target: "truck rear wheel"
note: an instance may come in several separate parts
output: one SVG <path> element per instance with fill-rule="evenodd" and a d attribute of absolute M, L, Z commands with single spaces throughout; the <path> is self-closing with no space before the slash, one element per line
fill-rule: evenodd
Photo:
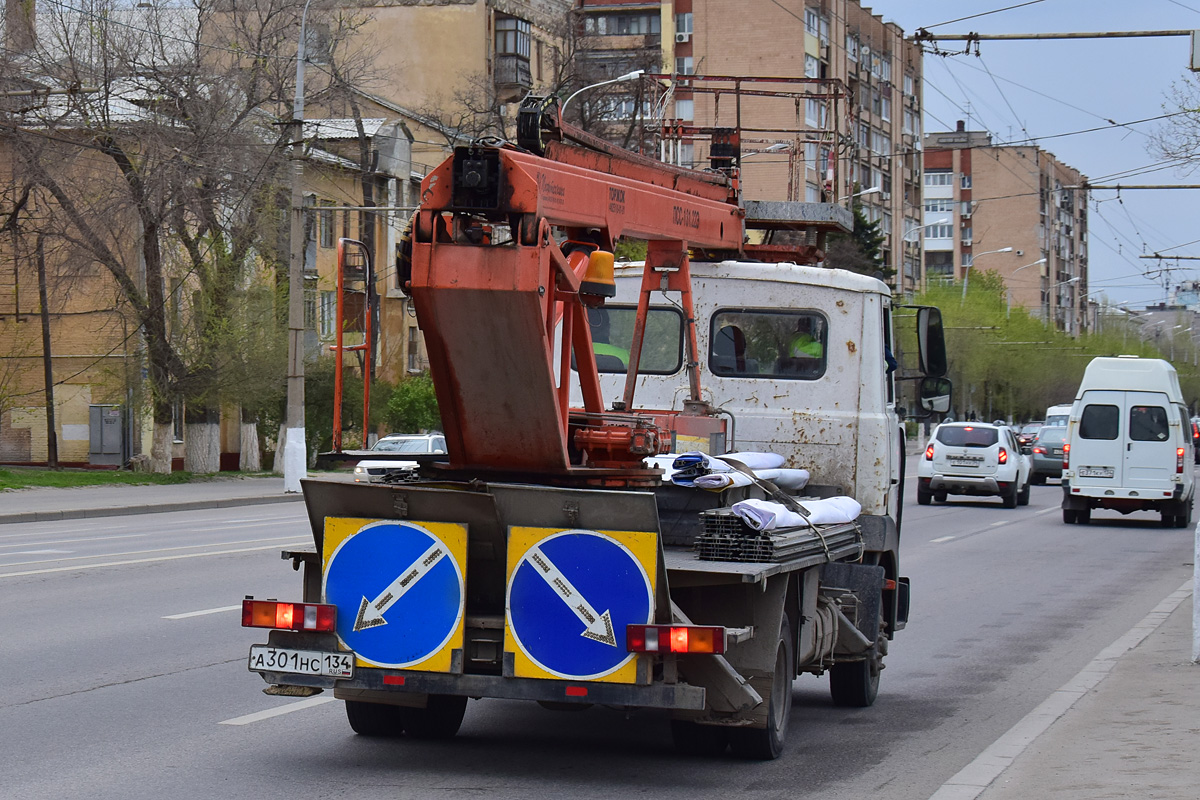
<path fill-rule="evenodd" d="M 347 716 L 350 726 L 357 734 L 367 736 L 392 737 L 401 735 L 405 731 L 400 707 L 393 705 L 350 700 L 345 700 Z"/>
<path fill-rule="evenodd" d="M 713 757 L 723 754 L 729 743 L 729 734 L 727 728 L 720 726 L 701 725 L 687 720 L 671 720 L 671 731 L 674 748 L 684 754 Z"/>
<path fill-rule="evenodd" d="M 930 505 L 933 498 L 933 493 L 919 488 L 917 490 L 917 501 L 919 505 Z"/>
<path fill-rule="evenodd" d="M 412 737 L 420 739 L 452 739 L 457 733 L 464 717 L 467 700 L 467 696 L 447 695 L 429 695 L 427 706 L 423 708 L 407 707 L 400 708 L 405 731 Z"/>
<path fill-rule="evenodd" d="M 733 753 L 742 758 L 758 760 L 771 760 L 779 757 L 783 751 L 792 707 L 793 659 L 793 645 L 789 622 L 785 614 L 781 630 L 768 702 L 766 725 L 764 728 L 733 728 L 728 731 L 729 744 Z"/>
<path fill-rule="evenodd" d="M 829 669 L 831 697 L 835 705 L 843 707 L 870 707 L 875 701 L 879 691 L 880 674 L 883 668 L 883 657 L 887 651 L 887 640 L 883 621 L 881 618 L 875 644 L 862 661 L 836 663 Z"/>

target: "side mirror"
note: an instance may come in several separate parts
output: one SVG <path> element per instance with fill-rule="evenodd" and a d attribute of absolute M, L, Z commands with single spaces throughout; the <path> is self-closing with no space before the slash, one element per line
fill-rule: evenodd
<path fill-rule="evenodd" d="M 919 405 L 927 417 L 935 414 L 945 414 L 950 410 L 952 390 L 952 384 L 950 380 L 943 377 L 926 377 L 919 383 Z"/>
<path fill-rule="evenodd" d="M 918 308 L 917 323 L 918 348 L 921 372 L 928 376 L 936 378 L 944 377 L 948 369 L 943 326 L 940 310 L 935 307 L 923 306 Z"/>

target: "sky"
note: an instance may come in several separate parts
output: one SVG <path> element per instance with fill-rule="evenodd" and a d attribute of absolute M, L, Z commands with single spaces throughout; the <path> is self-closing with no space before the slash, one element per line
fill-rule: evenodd
<path fill-rule="evenodd" d="M 1169 96 L 1173 85 L 1195 80 L 1189 70 L 1191 43 L 1189 37 L 979 42 L 979 54 L 944 57 L 927 53 L 924 59 L 924 131 L 953 130 L 957 120 L 968 120 L 968 130 L 988 130 L 997 145 L 1042 136 L 1036 143 L 1098 184 L 1200 184 L 1200 167 L 1193 173 L 1169 166 L 1150 147 L 1150 137 L 1166 123 L 1162 120 L 1133 125 L 1118 125 L 1178 111 Z M 1200 261 L 1143 259 L 1138 256 L 1158 253 L 1200 257 L 1200 190 L 1160 190 L 1093 190 L 1089 204 L 1089 287 L 1092 298 L 1136 308 L 1167 300 L 1168 288 L 1185 280 L 1200 279 Z M 909 35 L 922 26 L 935 34 L 1151 31 L 1200 29 L 1200 0 L 876 0 L 859 0 L 887 21 L 895 22 Z M 961 52 L 965 42 L 938 42 L 940 49 Z"/>

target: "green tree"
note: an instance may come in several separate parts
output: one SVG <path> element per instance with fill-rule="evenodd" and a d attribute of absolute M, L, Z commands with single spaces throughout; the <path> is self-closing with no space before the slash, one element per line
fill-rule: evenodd
<path fill-rule="evenodd" d="M 432 379 L 427 373 L 402 379 L 392 393 L 387 406 L 387 413 L 385 418 L 389 431 L 401 433 L 416 433 L 424 431 L 441 429 L 441 420 Z"/>
<path fill-rule="evenodd" d="M 869 222 L 865 215 L 861 204 L 855 203 L 853 207 L 854 223 L 852 232 L 848 235 L 840 234 L 828 236 L 825 263 L 827 267 L 844 269 L 861 274 L 887 279 L 895 274 L 895 270 L 887 267 L 883 262 L 881 251 L 884 238 L 879 221 Z"/>

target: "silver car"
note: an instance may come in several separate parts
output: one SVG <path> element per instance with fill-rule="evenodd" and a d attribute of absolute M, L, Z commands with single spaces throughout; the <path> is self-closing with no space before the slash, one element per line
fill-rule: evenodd
<path fill-rule="evenodd" d="M 416 479 L 419 461 L 390 458 L 386 459 L 362 459 L 354 468 L 355 482 L 383 483 Z M 371 452 L 420 455 L 425 454 L 446 454 L 445 436 L 438 434 L 393 434 L 381 438 L 371 447 Z"/>

